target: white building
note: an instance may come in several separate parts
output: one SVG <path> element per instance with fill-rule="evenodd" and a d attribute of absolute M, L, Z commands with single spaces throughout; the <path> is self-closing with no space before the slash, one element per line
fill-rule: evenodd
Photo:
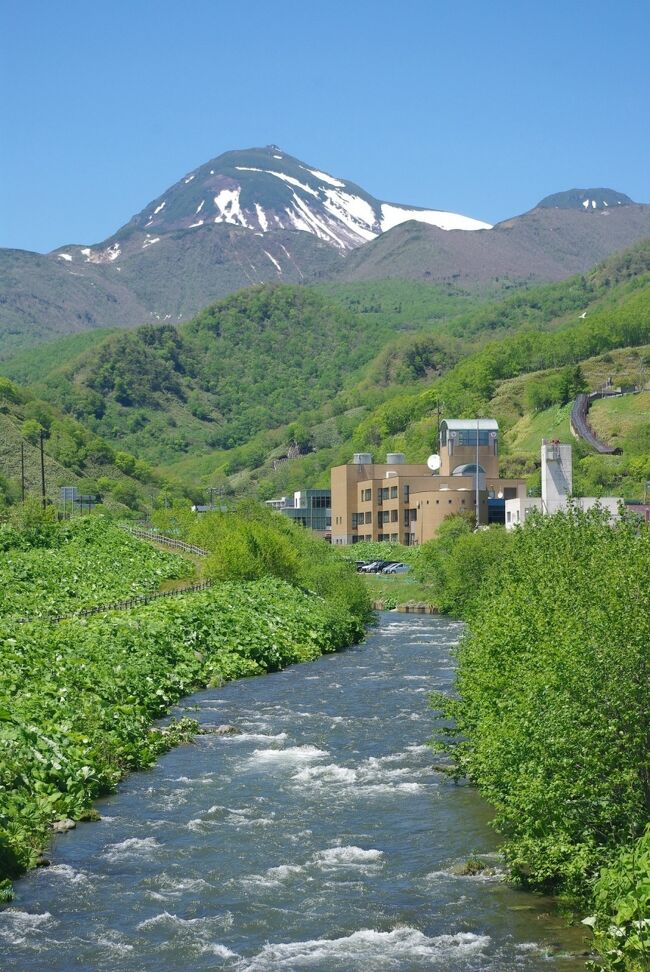
<path fill-rule="evenodd" d="M 609 512 L 611 518 L 618 518 L 620 505 L 624 499 L 617 497 L 571 497 L 573 485 L 572 470 L 572 445 L 562 444 L 555 440 L 549 442 L 543 439 L 541 449 L 542 476 L 541 481 L 541 498 L 532 497 L 509 499 L 505 501 L 505 529 L 511 529 L 524 523 L 528 514 L 532 509 L 551 515 L 567 508 L 570 496 L 573 507 L 583 510 L 588 510 L 598 505 Z"/>

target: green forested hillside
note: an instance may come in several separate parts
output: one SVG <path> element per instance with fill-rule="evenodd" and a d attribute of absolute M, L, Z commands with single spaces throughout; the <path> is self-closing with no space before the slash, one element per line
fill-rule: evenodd
<path fill-rule="evenodd" d="M 70 362 L 114 333 L 118 333 L 118 329 L 99 328 L 61 337 L 11 355 L 8 359 L 0 361 L 0 374 L 20 384 L 29 386 L 43 382 L 45 378 L 58 371 Z"/>
<path fill-rule="evenodd" d="M 137 509 L 150 504 L 164 483 L 148 464 L 128 453 L 114 448 L 75 419 L 5 378 L 0 378 L 0 508 L 18 499 L 21 494 L 21 444 L 23 450 L 26 497 L 41 497 L 40 437 L 43 432 L 45 485 L 48 500 L 57 501 L 61 486 L 76 486 L 80 493 L 99 496 L 106 506 L 125 511 L 127 507 Z"/>
<path fill-rule="evenodd" d="M 188 453 L 228 450 L 251 439 L 256 433 L 296 421 L 304 411 L 322 408 L 344 388 L 347 381 L 391 341 L 397 331 L 414 332 L 437 325 L 444 316 L 472 302 L 462 293 L 428 287 L 409 303 L 398 287 L 376 288 L 366 313 L 356 313 L 341 303 L 306 287 L 271 285 L 251 288 L 209 307 L 183 327 L 147 325 L 132 331 L 117 333 L 62 362 L 62 342 L 56 342 L 51 356 L 47 345 L 5 363 L 2 372 L 10 377 L 31 379 L 42 394 L 87 424 L 93 431 L 151 461 L 168 463 Z"/>
<path fill-rule="evenodd" d="M 306 482 L 326 484 L 330 465 L 348 461 L 353 451 L 403 451 L 414 461 L 423 461 L 435 446 L 438 402 L 446 415 L 494 415 L 506 433 L 504 465 L 513 474 L 533 474 L 541 437 L 557 431 L 556 410 L 565 408 L 579 390 L 598 387 L 608 376 L 626 382 L 645 383 L 650 337 L 649 247 L 644 245 L 598 268 L 590 276 L 520 294 L 465 315 L 481 326 L 469 341 L 449 336 L 463 318 L 455 318 L 435 333 L 406 337 L 384 350 L 366 369 L 362 380 L 344 390 L 335 401 L 340 413 L 325 420 L 316 418 L 311 428 L 313 452 L 273 469 L 270 460 L 279 437 L 261 436 L 245 446 L 214 457 L 201 470 L 204 476 L 222 469 L 240 489 L 254 483 L 264 496 L 296 488 Z M 646 474 L 644 460 L 639 457 L 639 439 L 631 436 L 622 457 L 594 456 L 577 443 L 577 485 L 592 494 L 617 490 L 630 497 L 638 496 Z M 531 425 L 531 435 L 523 447 L 507 431 L 521 421 Z M 633 398 L 629 408 L 639 410 L 639 423 L 643 425 L 643 399 Z M 528 322 L 517 334 L 515 307 Z M 176 467 L 181 476 L 194 468 L 190 459 Z M 567 410 L 562 435 L 569 435 Z M 266 449 L 267 462 L 255 468 Z M 504 336 L 495 339 L 495 328 Z"/>
<path fill-rule="evenodd" d="M 424 459 L 435 445 L 437 403 L 447 414 L 474 415 L 478 411 L 496 416 L 506 431 L 527 415 L 530 422 L 545 410 L 564 406 L 583 386 L 592 387 L 596 372 L 582 373 L 575 368 L 596 357 L 649 343 L 650 241 L 608 259 L 589 273 L 555 284 L 545 284 L 481 302 L 454 287 L 441 288 L 395 280 L 310 287 L 272 285 L 250 288 L 207 308 L 186 326 L 153 325 L 111 335 L 65 362 L 65 350 L 56 344 L 48 364 L 47 348 L 5 363 L 4 374 L 36 377 L 38 365 L 43 369 L 38 391 L 116 447 L 152 462 L 177 479 L 198 486 L 219 484 L 238 493 L 256 493 L 262 497 L 326 480 L 330 465 L 348 460 L 352 451 L 404 450 L 413 460 Z M 537 450 L 517 450 L 512 439 L 511 471 L 530 469 Z M 618 479 L 605 476 L 599 468 L 601 487 Z M 635 490 L 641 472 L 628 485 Z"/>

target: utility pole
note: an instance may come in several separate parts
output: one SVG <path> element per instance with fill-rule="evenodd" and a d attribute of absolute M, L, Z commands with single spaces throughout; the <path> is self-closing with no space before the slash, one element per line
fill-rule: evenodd
<path fill-rule="evenodd" d="M 41 482 L 42 504 L 44 510 L 46 506 L 46 492 L 45 477 L 44 454 L 44 448 L 43 444 L 44 440 L 44 430 L 41 428 L 40 435 L 40 452 L 41 474 Z"/>
<path fill-rule="evenodd" d="M 441 414 L 441 410 L 446 404 L 438 398 L 436 407 L 437 415 L 437 431 L 436 452 L 440 454 L 440 436 Z"/>
<path fill-rule="evenodd" d="M 25 474 L 24 451 L 24 444 L 21 440 L 21 497 L 22 503 L 24 506 L 25 498 Z"/>
<path fill-rule="evenodd" d="M 476 442 L 475 481 L 476 485 L 475 496 L 475 504 L 476 528 L 478 529 L 480 522 L 479 491 L 479 441 L 480 419 L 477 415 L 476 424 Z"/>

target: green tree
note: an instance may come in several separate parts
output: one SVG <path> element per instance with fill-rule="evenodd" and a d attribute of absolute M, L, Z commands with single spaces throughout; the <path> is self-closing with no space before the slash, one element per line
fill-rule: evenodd
<path fill-rule="evenodd" d="M 21 434 L 30 444 L 35 445 L 39 443 L 41 433 L 45 431 L 43 426 L 39 422 L 34 419 L 27 419 L 22 423 L 21 430 Z"/>

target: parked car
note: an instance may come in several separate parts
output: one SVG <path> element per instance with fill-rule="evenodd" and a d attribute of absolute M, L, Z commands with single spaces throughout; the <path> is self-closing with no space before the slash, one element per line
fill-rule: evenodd
<path fill-rule="evenodd" d="M 394 563 L 389 565 L 383 569 L 383 573 L 388 574 L 396 574 L 407 573 L 410 569 L 410 565 L 403 563 Z"/>
<path fill-rule="evenodd" d="M 381 572 L 384 568 L 390 564 L 391 562 L 383 560 L 384 561 L 376 561 L 369 564 L 365 567 L 361 568 L 361 572 L 368 573 L 377 573 Z"/>

